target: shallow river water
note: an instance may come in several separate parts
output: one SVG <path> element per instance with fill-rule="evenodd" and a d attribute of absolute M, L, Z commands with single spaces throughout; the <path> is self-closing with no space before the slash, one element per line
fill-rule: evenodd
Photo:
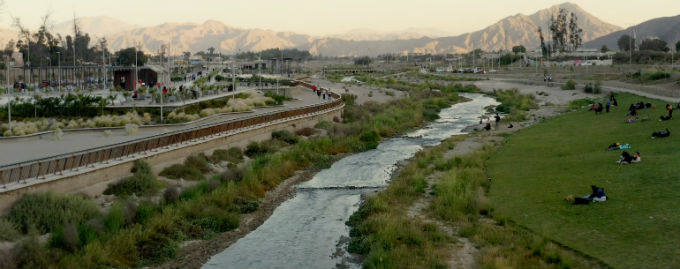
<path fill-rule="evenodd" d="M 358 268 L 362 266 L 346 252 L 349 230 L 345 223 L 358 208 L 361 200 L 361 195 L 387 186 L 392 173 L 396 170 L 398 162 L 410 158 L 425 147 L 437 145 L 443 140 L 454 135 L 462 134 L 463 129 L 478 122 L 485 107 L 498 104 L 494 99 L 478 94 L 460 94 L 473 100 L 455 105 L 440 112 L 440 119 L 404 136 L 390 139 L 380 144 L 376 149 L 352 155 L 338 161 L 329 168 L 319 172 L 310 180 L 298 185 L 295 197 L 281 204 L 261 226 L 236 242 L 222 252 L 212 257 L 202 268 L 206 269 L 219 268 L 334 268 L 338 267 Z"/>

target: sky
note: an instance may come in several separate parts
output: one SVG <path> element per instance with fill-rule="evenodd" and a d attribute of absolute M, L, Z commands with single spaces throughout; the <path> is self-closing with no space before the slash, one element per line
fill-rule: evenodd
<path fill-rule="evenodd" d="M 116 0 L 112 1 L 94 0 L 4 0 L 5 4 L 0 17 L 0 27 L 7 28 L 12 27 L 11 17 L 18 17 L 26 27 L 35 28 L 39 25 L 41 16 L 50 11 L 53 23 L 71 20 L 74 16 L 108 16 L 141 26 L 150 26 L 168 22 L 192 22 L 201 23 L 209 19 L 221 21 L 230 26 L 241 28 L 256 28 L 293 32 L 318 36 L 339 34 L 358 29 L 369 29 L 381 32 L 400 32 L 411 29 L 421 30 L 426 29 L 449 35 L 459 34 L 479 30 L 504 18 L 518 13 L 531 14 L 541 9 L 565 2 L 564 0 L 370 0 L 255 0 L 243 1 L 221 0 Z M 619 0 L 572 0 L 577 4 L 603 21 L 626 28 L 653 18 L 680 15 L 680 0 L 649 0 L 641 1 Z"/>

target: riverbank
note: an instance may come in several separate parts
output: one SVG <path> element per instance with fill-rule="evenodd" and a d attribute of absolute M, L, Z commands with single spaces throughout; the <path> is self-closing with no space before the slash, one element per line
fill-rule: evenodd
<path fill-rule="evenodd" d="M 485 160 L 505 139 L 522 129 L 543 121 L 564 111 L 571 100 L 579 99 L 579 95 L 573 92 L 554 92 L 568 98 L 548 98 L 553 92 L 542 92 L 536 96 L 539 108 L 528 112 L 527 120 L 518 122 L 502 122 L 499 128 L 491 131 L 480 131 L 467 136 L 448 139 L 441 145 L 421 153 L 399 174 L 385 191 L 367 199 L 348 224 L 352 226 L 350 250 L 365 255 L 364 266 L 369 268 L 437 267 L 464 268 L 495 267 L 599 267 L 598 262 L 582 255 L 563 248 L 493 214 L 493 206 L 487 195 L 491 183 L 486 174 Z M 481 130 L 481 125 L 475 124 L 465 130 Z M 496 88 L 490 87 L 485 91 L 496 92 Z M 508 128 L 509 123 L 513 123 L 513 128 Z"/>

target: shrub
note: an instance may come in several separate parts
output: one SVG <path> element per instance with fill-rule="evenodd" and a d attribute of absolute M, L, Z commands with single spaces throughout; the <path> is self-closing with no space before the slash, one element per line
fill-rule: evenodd
<path fill-rule="evenodd" d="M 593 89 L 593 93 L 596 94 L 600 94 L 602 90 L 602 85 L 601 87 L 602 82 L 598 80 L 598 81 L 595 82 Z"/>
<path fill-rule="evenodd" d="M 0 241 L 12 241 L 18 238 L 20 234 L 19 234 L 17 225 L 14 223 L 4 218 L 0 219 Z"/>
<path fill-rule="evenodd" d="M 237 228 L 239 224 L 239 220 L 237 215 L 230 213 L 225 210 L 216 207 L 210 206 L 202 210 L 197 218 L 193 220 L 193 223 L 201 227 L 202 229 L 212 231 L 219 233 L 231 230 Z"/>
<path fill-rule="evenodd" d="M 212 171 L 212 169 L 205 154 L 201 153 L 196 155 L 191 155 L 186 158 L 184 162 L 184 165 L 188 167 L 192 167 L 197 169 L 204 173 Z"/>
<path fill-rule="evenodd" d="M 180 193 L 179 188 L 175 187 L 176 186 L 167 187 L 163 194 L 163 198 L 166 203 L 170 204 L 174 203 L 179 199 L 179 195 Z"/>
<path fill-rule="evenodd" d="M 133 175 L 123 179 L 119 182 L 110 186 L 105 190 L 104 194 L 109 195 L 125 196 L 134 194 L 139 195 L 150 195 L 154 194 L 162 187 L 162 183 L 156 179 L 156 177 L 148 163 L 142 160 L 136 160 L 132 169 Z"/>
<path fill-rule="evenodd" d="M 272 139 L 277 139 L 285 142 L 288 144 L 295 144 L 297 143 L 299 139 L 296 135 L 291 132 L 287 130 L 279 130 L 281 131 L 276 131 L 272 132 Z"/>
<path fill-rule="evenodd" d="M 584 92 L 587 93 L 593 93 L 594 89 L 594 88 L 592 83 L 586 83 L 584 86 Z"/>
<path fill-rule="evenodd" d="M 572 80 L 568 80 L 565 85 L 562 86 L 562 89 L 565 90 L 575 90 L 576 88 L 576 82 Z"/>
<path fill-rule="evenodd" d="M 181 164 L 176 164 L 165 168 L 159 175 L 169 178 L 173 179 L 177 179 L 181 178 L 185 180 L 198 181 L 204 179 L 204 175 L 198 168 L 185 165 Z"/>
<path fill-rule="evenodd" d="M 175 256 L 179 247 L 176 242 L 166 235 L 157 232 L 153 232 L 136 243 L 140 259 L 142 264 L 156 264 L 167 260 Z"/>
<path fill-rule="evenodd" d="M 79 196 L 71 195 L 61 195 L 49 193 L 25 194 L 13 207 L 7 218 L 19 226 L 19 229 L 25 233 L 32 227 L 36 228 L 40 233 L 56 231 L 62 224 L 71 223 L 78 224 L 101 214 L 94 203 Z"/>
<path fill-rule="evenodd" d="M 233 163 L 239 163 L 243 161 L 243 153 L 240 148 L 236 147 L 232 147 L 227 150 L 219 149 L 214 151 L 210 158 L 212 162 L 216 163 L 222 161 L 227 161 Z"/>
<path fill-rule="evenodd" d="M 295 132 L 296 134 L 296 135 L 308 137 L 315 134 L 316 132 L 313 128 L 305 127 L 307 128 L 300 129 Z"/>
<path fill-rule="evenodd" d="M 109 211 L 103 222 L 104 226 L 108 232 L 112 233 L 117 233 L 120 229 L 124 227 L 126 222 L 122 206 L 118 203 L 115 203 Z"/>
<path fill-rule="evenodd" d="M 366 149 L 374 149 L 378 146 L 380 139 L 379 135 L 374 131 L 369 131 L 362 133 L 362 134 L 359 139 L 364 145 Z"/>
<path fill-rule="evenodd" d="M 355 104 L 357 97 L 356 95 L 350 94 L 342 94 L 341 97 L 346 106 L 351 106 Z"/>
<path fill-rule="evenodd" d="M 80 245 L 81 245 L 77 227 L 73 223 L 69 223 L 60 228 L 54 233 L 50 239 L 50 245 L 54 247 L 60 248 L 68 251 L 73 252 L 78 249 Z"/>
<path fill-rule="evenodd" d="M 225 182 L 233 181 L 236 182 L 240 181 L 243 179 L 244 175 L 243 169 L 237 168 L 232 168 L 221 173 L 220 176 L 220 181 Z"/>
<path fill-rule="evenodd" d="M 655 71 L 653 72 L 645 72 L 644 75 L 644 80 L 650 81 L 657 80 L 666 79 L 670 78 L 670 73 L 669 73 L 662 71 Z"/>
<path fill-rule="evenodd" d="M 15 249 L 15 261 L 18 268 L 50 268 L 55 266 L 50 264 L 52 254 L 50 250 L 41 243 L 36 235 L 33 235 L 26 239 L 22 240 L 19 244 Z"/>
<path fill-rule="evenodd" d="M 276 151 L 272 148 L 263 143 L 252 142 L 245 148 L 247 149 L 243 153 L 250 158 L 252 158 L 269 153 L 274 152 Z"/>

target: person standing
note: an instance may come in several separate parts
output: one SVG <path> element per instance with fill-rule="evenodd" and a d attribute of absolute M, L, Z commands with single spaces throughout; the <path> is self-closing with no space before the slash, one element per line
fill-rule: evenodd
<path fill-rule="evenodd" d="M 497 130 L 501 119 L 498 113 L 496 113 L 495 116 L 495 129 Z"/>
<path fill-rule="evenodd" d="M 606 107 L 605 106 L 606 112 L 607 113 L 609 113 L 611 104 L 611 100 L 607 100 Z"/>

